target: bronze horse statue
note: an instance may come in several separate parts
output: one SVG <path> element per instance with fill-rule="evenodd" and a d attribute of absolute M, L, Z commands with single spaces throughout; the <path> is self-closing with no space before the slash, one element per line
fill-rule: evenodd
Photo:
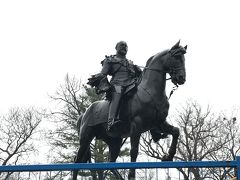
<path fill-rule="evenodd" d="M 172 83 L 176 85 L 180 85 L 184 84 L 186 79 L 185 64 L 185 59 L 184 55 L 186 52 L 187 46 L 184 47 L 180 46 L 180 41 L 171 48 L 171 49 L 163 51 L 151 57 L 150 57 L 142 74 L 142 78 L 134 93 L 129 97 L 124 100 L 119 113 L 121 118 L 124 122 L 121 128 L 119 127 L 118 131 L 112 134 L 106 131 L 108 115 L 109 101 L 105 100 L 95 102 L 89 107 L 81 118 L 80 131 L 79 135 L 80 139 L 80 146 L 74 163 L 83 163 L 88 161 L 90 157 L 89 146 L 91 142 L 95 137 L 106 142 L 109 147 L 109 162 L 115 162 L 119 154 L 123 138 L 126 137 L 130 137 L 131 147 L 130 154 L 131 158 L 131 162 L 136 162 L 139 149 L 139 143 L 141 134 L 149 130 L 153 132 L 152 135 L 171 134 L 173 138 L 167 155 L 162 158 L 163 161 L 172 161 L 176 152 L 176 148 L 179 135 L 179 129 L 169 124 L 166 120 L 168 114 L 169 106 L 168 98 L 165 91 L 166 83 L 166 73 L 170 75 Z M 135 169 L 130 169 L 128 176 L 128 179 L 135 179 Z M 73 171 L 73 180 L 77 180 L 77 171 Z M 159 140 L 161 136 L 156 136 L 154 140 Z M 117 174 L 115 170 L 115 175 Z"/>

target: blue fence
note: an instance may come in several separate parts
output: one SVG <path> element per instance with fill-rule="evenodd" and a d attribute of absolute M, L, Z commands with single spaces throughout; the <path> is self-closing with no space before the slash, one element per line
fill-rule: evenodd
<path fill-rule="evenodd" d="M 76 164 L 72 163 L 68 164 L 51 164 L 29 165 L 18 165 L 0 166 L 0 172 L 22 172 L 43 171 L 62 171 L 83 170 L 99 170 L 120 169 L 129 169 L 133 168 L 138 169 L 162 168 L 188 168 L 192 167 L 199 168 L 208 168 L 221 167 L 225 168 L 228 167 L 232 167 L 237 169 L 237 179 L 240 180 L 240 156 L 237 156 L 235 161 L 203 161 L 181 162 L 177 162 L 179 161 L 171 162 L 138 162 L 132 163 L 128 162 L 122 163 L 81 163 Z"/>

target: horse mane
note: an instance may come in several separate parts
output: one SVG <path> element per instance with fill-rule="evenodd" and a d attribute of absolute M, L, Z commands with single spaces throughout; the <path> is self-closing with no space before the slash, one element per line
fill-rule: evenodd
<path fill-rule="evenodd" d="M 147 60 L 146 65 L 146 67 L 148 67 L 154 56 L 152 56 Z"/>
<path fill-rule="evenodd" d="M 152 56 L 147 60 L 145 68 L 146 66 L 147 68 L 152 61 L 155 56 L 163 56 L 167 54 L 169 50 L 165 50 Z M 144 69 L 144 73 L 146 70 L 147 69 Z"/>

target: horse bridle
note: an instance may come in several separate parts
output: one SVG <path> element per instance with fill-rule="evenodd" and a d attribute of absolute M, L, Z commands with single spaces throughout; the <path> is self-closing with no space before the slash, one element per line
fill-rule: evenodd
<path fill-rule="evenodd" d="M 171 67 L 170 66 L 169 71 L 156 69 L 155 68 L 151 68 L 146 66 L 139 66 L 137 67 L 142 68 L 148 70 L 155 71 L 159 73 L 169 73 L 170 75 L 170 77 L 165 80 L 169 80 L 172 79 L 172 74 L 175 74 L 180 68 L 181 70 L 183 66 L 177 67 L 175 68 Z M 170 99 L 175 90 L 179 89 L 178 88 L 178 85 L 177 84 L 173 84 L 175 85 L 172 89 L 169 95 L 168 99 Z"/>
<path fill-rule="evenodd" d="M 170 67 L 168 71 L 164 70 L 160 70 L 158 69 L 152 68 L 145 66 L 138 66 L 139 68 L 143 68 L 143 69 L 155 71 L 161 73 L 169 73 L 171 77 L 171 74 L 176 74 L 174 73 L 178 71 L 178 70 L 183 68 L 183 66 L 178 66 L 180 67 L 173 68 L 172 65 L 170 65 Z M 174 56 L 169 49 L 168 54 L 168 55 L 173 57 Z M 170 80 L 171 78 L 172 77 L 168 78 L 165 80 Z M 171 62 L 170 62 L 170 64 L 174 64 Z"/>

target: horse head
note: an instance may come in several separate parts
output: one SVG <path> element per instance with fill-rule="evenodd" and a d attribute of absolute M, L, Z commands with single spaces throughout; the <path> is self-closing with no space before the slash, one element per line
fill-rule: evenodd
<path fill-rule="evenodd" d="M 178 41 L 168 52 L 168 56 L 165 67 L 167 73 L 168 72 L 170 74 L 172 82 L 173 83 L 176 85 L 181 85 L 185 83 L 186 79 L 185 63 L 185 59 L 184 54 L 186 53 L 187 47 L 187 46 L 184 47 L 180 46 L 180 41 Z"/>

